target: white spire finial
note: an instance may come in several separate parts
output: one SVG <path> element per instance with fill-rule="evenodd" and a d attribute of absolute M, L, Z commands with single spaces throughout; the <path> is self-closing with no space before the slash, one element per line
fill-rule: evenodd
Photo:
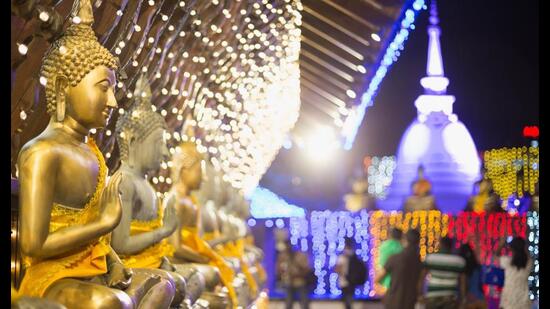
<path fill-rule="evenodd" d="M 439 76 L 443 77 L 444 75 L 443 63 L 442 59 L 440 43 L 439 39 L 441 31 L 438 25 L 439 21 L 437 14 L 437 8 L 435 0 L 431 0 L 430 19 L 430 26 L 428 26 L 429 43 L 428 52 L 427 72 L 427 76 Z"/>
<path fill-rule="evenodd" d="M 432 0 L 431 2 L 430 11 L 430 16 L 429 20 L 431 25 L 436 26 L 437 26 L 439 22 L 437 10 L 437 5 L 436 0 Z"/>
<path fill-rule="evenodd" d="M 439 21 L 436 2 L 435 0 L 431 0 L 429 24 L 427 30 L 429 38 L 427 58 L 426 76 L 422 78 L 420 82 L 425 90 L 425 95 L 420 96 L 414 103 L 423 119 L 432 112 L 442 112 L 450 117 L 452 116 L 452 105 L 455 99 L 454 96 L 446 95 L 446 91 L 449 81 L 445 76 L 441 50 L 440 39 L 441 30 L 439 26 Z M 449 120 L 456 118 L 449 118 Z"/>

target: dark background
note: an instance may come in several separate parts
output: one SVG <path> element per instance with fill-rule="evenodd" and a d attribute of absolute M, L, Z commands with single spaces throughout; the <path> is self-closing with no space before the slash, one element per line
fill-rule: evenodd
<path fill-rule="evenodd" d="M 538 1 L 456 0 L 438 1 L 440 24 L 442 30 L 441 43 L 445 73 L 450 82 L 447 93 L 455 96 L 454 112 L 470 131 L 479 151 L 502 147 L 522 146 L 528 142 L 521 136 L 524 125 L 539 125 L 539 32 Z M 399 59 L 390 69 L 381 85 L 373 106 L 368 109 L 351 151 L 341 151 L 325 164 L 319 165 L 308 162 L 302 151 L 296 147 L 289 150 L 282 149 L 260 184 L 280 195 L 288 201 L 309 209 L 337 209 L 342 205 L 342 195 L 350 191 L 350 180 L 360 169 L 365 155 L 392 155 L 396 153 L 402 134 L 416 116 L 415 100 L 423 91 L 419 81 L 425 74 L 428 38 L 426 32 L 429 14 L 429 10 L 422 10 L 415 22 L 416 29 L 412 31 Z"/>

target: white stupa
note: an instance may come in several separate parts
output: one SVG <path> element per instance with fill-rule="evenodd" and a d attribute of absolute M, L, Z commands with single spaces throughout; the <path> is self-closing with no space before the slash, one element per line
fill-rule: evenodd
<path fill-rule="evenodd" d="M 480 162 L 474 142 L 466 127 L 453 112 L 454 96 L 445 94 L 449 81 L 444 75 L 444 69 L 439 38 L 441 33 L 438 20 L 436 2 L 432 0 L 431 4 L 428 31 L 429 39 L 426 75 L 420 81 L 425 93 L 415 100 L 418 115 L 405 132 L 401 140 L 397 156 L 397 164 L 386 199 L 378 203 L 380 209 L 387 210 L 401 210 L 405 200 L 411 193 L 411 183 L 416 179 L 417 169 L 420 164 L 425 168 L 425 177 L 432 182 L 432 192 L 435 197 L 437 207 L 444 212 L 456 213 L 464 208 L 471 193 L 474 182 L 479 179 Z"/>

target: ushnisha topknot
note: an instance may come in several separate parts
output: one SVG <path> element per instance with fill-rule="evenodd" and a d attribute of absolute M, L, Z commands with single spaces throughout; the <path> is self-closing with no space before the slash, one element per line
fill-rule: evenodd
<path fill-rule="evenodd" d="M 44 56 L 40 74 L 46 78 L 45 91 L 46 96 L 47 112 L 52 116 L 56 110 L 56 98 L 55 79 L 60 76 L 66 77 L 70 86 L 74 87 L 92 70 L 101 65 L 116 71 L 118 68 L 118 58 L 113 55 L 104 47 L 99 42 L 91 26 L 94 20 L 92 10 L 91 0 L 75 0 L 71 14 L 71 20 L 72 24 L 68 27 L 61 37 L 54 41 Z"/>
<path fill-rule="evenodd" d="M 129 147 L 131 143 L 145 139 L 154 129 L 158 128 L 167 129 L 167 125 L 163 117 L 153 110 L 151 102 L 151 90 L 145 75 L 141 75 L 136 83 L 136 87 L 134 93 L 134 100 L 133 104 L 128 111 L 123 114 L 117 121 L 115 130 L 120 152 L 120 156 L 121 160 L 128 160 Z"/>

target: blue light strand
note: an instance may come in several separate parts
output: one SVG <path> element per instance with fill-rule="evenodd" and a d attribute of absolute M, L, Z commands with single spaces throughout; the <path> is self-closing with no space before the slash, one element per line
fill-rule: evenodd
<path fill-rule="evenodd" d="M 258 186 L 249 197 L 251 203 L 250 208 L 251 216 L 256 219 L 278 218 L 305 217 L 305 210 L 298 206 L 288 203 L 276 194 L 267 189 Z"/>
<path fill-rule="evenodd" d="M 372 106 L 380 84 L 385 76 L 389 68 L 398 58 L 400 54 L 399 51 L 404 49 L 404 43 L 408 38 L 410 31 L 414 29 L 414 21 L 420 10 L 425 8 L 424 4 L 425 0 L 414 0 L 412 7 L 404 11 L 403 17 L 400 23 L 400 30 L 397 31 L 392 41 L 388 46 L 382 59 L 381 60 L 376 72 L 371 80 L 366 92 L 361 96 L 361 102 L 350 114 L 346 120 L 344 126 L 343 134 L 345 138 L 344 149 L 349 150 L 352 148 L 358 129 L 364 118 L 367 107 Z"/>
<path fill-rule="evenodd" d="M 290 236 L 293 243 L 307 244 L 307 240 L 311 236 L 313 262 L 314 271 L 317 278 L 317 285 L 314 291 L 315 296 L 327 296 L 331 298 L 339 297 L 342 293 L 338 283 L 338 276 L 334 271 L 338 257 L 342 253 L 345 243 L 345 237 L 351 237 L 355 239 L 356 244 L 356 252 L 361 259 L 368 265 L 370 262 L 370 238 L 368 233 L 369 223 L 369 216 L 366 210 L 363 210 L 358 213 L 352 213 L 345 211 L 340 211 L 332 212 L 327 210 L 325 211 L 316 211 L 312 212 L 310 218 L 311 226 L 311 234 L 309 234 L 308 226 L 306 218 L 291 218 L 289 222 L 290 230 Z M 356 296 L 363 298 L 369 297 L 373 284 L 371 279 L 362 286 L 357 288 L 355 292 Z"/>
<path fill-rule="evenodd" d="M 532 272 L 528 278 L 530 291 L 529 292 L 531 300 L 539 299 L 539 265 L 540 267 L 539 258 L 539 216 L 538 212 L 528 212 L 527 215 L 528 237 L 527 236 L 528 245 L 528 249 L 534 261 L 534 266 Z"/>

